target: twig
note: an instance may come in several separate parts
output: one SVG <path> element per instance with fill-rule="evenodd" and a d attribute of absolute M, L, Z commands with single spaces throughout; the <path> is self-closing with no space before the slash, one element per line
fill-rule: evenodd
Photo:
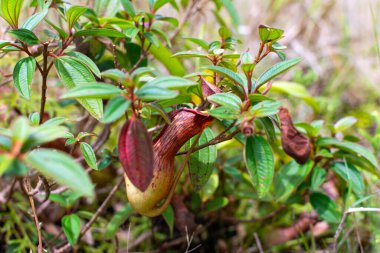
<path fill-rule="evenodd" d="M 151 230 L 153 231 L 150 230 L 143 233 L 138 237 L 135 239 L 134 239 L 132 243 L 128 244 L 127 249 L 127 253 L 133 248 L 137 246 L 144 241 L 151 237 L 152 237 L 153 233 L 156 232 L 156 229 Z"/>
<path fill-rule="evenodd" d="M 92 225 L 96 220 L 100 214 L 101 214 L 108 204 L 117 191 L 124 181 L 124 178 L 122 178 L 113 188 L 101 205 L 97 210 L 90 220 L 85 225 L 82 229 L 79 236 L 78 240 L 83 237 L 90 228 Z M 68 243 L 53 252 L 59 253 L 70 249 L 71 247 L 72 246 Z"/>
<path fill-rule="evenodd" d="M 1 83 L 0 82 L 0 87 L 5 85 L 13 81 L 13 78 L 5 80 Z"/>
<path fill-rule="evenodd" d="M 179 25 L 170 38 L 170 42 L 173 43 L 176 37 L 182 29 L 185 24 L 189 18 L 191 14 L 193 9 L 198 1 L 196 0 L 192 0 L 192 2 L 188 4 L 188 5 L 183 15 L 183 19 L 181 21 Z"/>
<path fill-rule="evenodd" d="M 110 128 L 111 124 L 106 124 L 103 129 L 101 133 L 99 135 L 97 139 L 93 145 L 93 148 L 94 152 L 97 152 L 101 147 L 107 141 L 110 134 Z"/>
<path fill-rule="evenodd" d="M 352 208 L 348 208 L 344 213 L 334 236 L 333 253 L 337 253 L 337 245 L 339 237 L 343 229 L 344 223 L 349 213 L 360 212 L 380 212 L 380 208 L 374 208 L 356 207 L 350 207 Z"/>
<path fill-rule="evenodd" d="M 257 233 L 255 231 L 254 235 L 254 239 L 255 237 L 256 244 L 260 253 L 263 253 L 264 252 L 262 246 L 262 245 Z"/>
<path fill-rule="evenodd" d="M 190 249 L 191 244 L 194 238 L 194 233 L 192 234 L 190 238 L 189 239 L 187 226 L 185 227 L 186 233 L 187 247 L 185 251 L 185 253 L 189 253 L 195 250 L 201 246 L 201 244 L 198 245 L 192 249 Z"/>
<path fill-rule="evenodd" d="M 357 224 L 357 220 L 354 214 L 355 224 L 355 234 L 356 232 L 357 241 L 359 245 L 360 253 L 364 253 L 364 249 L 363 247 L 361 238 L 359 233 Z"/>
<path fill-rule="evenodd" d="M 112 53 L 114 58 L 114 65 L 116 69 L 120 69 L 120 65 L 118 61 L 117 54 L 117 49 L 115 44 L 113 44 L 111 45 L 112 49 Z"/>
<path fill-rule="evenodd" d="M 24 178 L 23 183 L 23 185 L 24 189 L 28 196 L 31 207 L 34 220 L 37 231 L 38 241 L 38 253 L 42 253 L 43 252 L 42 237 L 40 225 L 36 211 L 35 205 L 34 201 L 33 196 L 31 193 L 32 189 L 28 178 Z"/>

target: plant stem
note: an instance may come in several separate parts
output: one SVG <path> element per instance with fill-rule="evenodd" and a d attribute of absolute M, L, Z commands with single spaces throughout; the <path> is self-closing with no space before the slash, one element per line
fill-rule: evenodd
<path fill-rule="evenodd" d="M 34 201 L 33 196 L 31 193 L 32 190 L 30 185 L 29 178 L 25 178 L 22 185 L 24 189 L 28 196 L 30 204 L 32 211 L 35 224 L 37 230 L 38 242 L 38 253 L 42 253 L 43 251 L 42 239 L 42 235 L 40 227 L 39 220 L 37 215 Z"/>
<path fill-rule="evenodd" d="M 262 53 L 265 45 L 265 43 L 261 42 L 260 45 L 260 47 L 257 54 L 255 58 L 255 64 L 256 64 L 262 59 L 261 56 Z"/>
<path fill-rule="evenodd" d="M 186 10 L 184 11 L 182 20 L 181 20 L 179 25 L 176 30 L 175 30 L 170 38 L 170 42 L 173 44 L 175 39 L 179 33 L 180 33 L 183 28 L 183 27 L 187 21 L 193 13 L 193 11 L 196 6 L 198 2 L 193 0 L 194 1 L 191 1 L 186 8 Z"/>
<path fill-rule="evenodd" d="M 10 43 L 9 45 L 17 48 L 29 55 L 29 56 L 33 57 L 33 56 L 28 49 L 27 45 L 22 42 L 21 41 L 22 47 L 14 43 Z M 39 63 L 36 60 L 36 64 L 37 68 L 40 72 L 42 75 L 42 71 L 43 71 Z"/>
<path fill-rule="evenodd" d="M 39 124 L 42 124 L 43 122 L 45 107 L 46 101 L 47 83 L 48 71 L 49 73 L 47 62 L 48 64 L 48 45 L 46 44 L 44 44 L 43 53 L 43 70 L 41 74 L 42 74 L 42 89 L 41 93 L 40 112 L 40 120 Z"/>
<path fill-rule="evenodd" d="M 225 135 L 225 133 L 223 133 L 219 135 L 213 139 L 208 142 L 198 146 L 193 149 L 191 153 L 194 152 L 195 152 L 206 147 L 220 143 L 231 139 L 238 133 L 241 131 L 238 129 L 235 130 L 235 131 L 228 135 Z M 183 155 L 188 153 L 190 151 L 188 150 L 184 150 L 186 151 L 179 152 L 175 155 Z M 232 126 L 231 127 L 232 129 Z"/>
<path fill-rule="evenodd" d="M 143 37 L 142 42 L 142 52 L 139 59 L 138 60 L 128 72 L 129 73 L 131 74 L 132 73 L 136 70 L 142 61 L 147 57 L 148 53 L 149 50 L 152 45 L 152 43 L 149 43 L 146 49 L 143 49 L 145 39 Z"/>

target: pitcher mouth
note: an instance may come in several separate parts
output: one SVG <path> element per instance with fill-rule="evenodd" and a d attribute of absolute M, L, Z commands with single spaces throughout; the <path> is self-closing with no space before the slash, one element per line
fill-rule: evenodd
<path fill-rule="evenodd" d="M 214 118 L 206 112 L 204 111 L 199 111 L 195 109 L 187 108 L 182 108 L 177 110 L 172 113 L 172 117 L 173 119 L 175 115 L 180 112 L 183 111 L 189 112 L 194 114 L 197 116 L 199 116 L 199 120 L 198 118 L 200 124 L 204 125 L 204 127 L 208 127 L 206 126 L 210 125 Z"/>

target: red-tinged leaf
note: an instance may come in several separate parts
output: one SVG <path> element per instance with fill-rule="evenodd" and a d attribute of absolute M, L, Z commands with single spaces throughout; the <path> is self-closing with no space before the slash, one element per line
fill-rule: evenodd
<path fill-rule="evenodd" d="M 133 117 L 126 122 L 120 134 L 118 146 L 119 159 L 129 179 L 137 188 L 143 192 L 147 189 L 153 177 L 153 146 L 151 138 L 141 120 Z"/>
<path fill-rule="evenodd" d="M 310 143 L 309 139 L 306 137 L 294 127 L 291 117 L 287 109 L 283 107 L 281 107 L 278 114 L 281 122 L 281 136 L 282 146 L 284 150 L 287 154 L 293 158 L 300 164 L 304 164 L 308 161 L 310 154 L 311 150 Z"/>
<path fill-rule="evenodd" d="M 221 91 L 221 89 L 220 89 L 215 85 L 209 82 L 201 76 L 200 77 L 201 83 L 201 87 L 204 97 L 206 98 L 211 95 L 222 92 Z"/>

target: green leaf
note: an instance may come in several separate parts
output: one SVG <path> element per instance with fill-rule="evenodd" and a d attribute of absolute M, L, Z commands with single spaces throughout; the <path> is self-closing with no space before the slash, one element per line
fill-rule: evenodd
<path fill-rule="evenodd" d="M 275 52 L 280 59 L 281 61 L 285 61 L 286 59 L 286 54 L 283 52 L 279 51 L 275 51 Z"/>
<path fill-rule="evenodd" d="M 217 157 L 217 149 L 215 145 L 211 145 L 192 153 L 189 160 L 189 171 L 191 183 L 195 190 L 198 191 L 206 184 L 210 177 Z M 205 128 L 196 146 L 199 146 L 212 140 L 215 136 L 214 132 L 209 128 Z M 191 147 L 196 137 L 192 137 L 194 138 L 190 139 L 186 146 Z"/>
<path fill-rule="evenodd" d="M 2 48 L 7 46 L 11 43 L 9 41 L 0 40 L 0 49 L 2 49 Z"/>
<path fill-rule="evenodd" d="M 121 9 L 119 5 L 120 5 L 120 0 L 96 0 L 95 3 L 94 9 L 95 13 L 99 16 L 110 17 L 115 16 L 117 12 Z"/>
<path fill-rule="evenodd" d="M 89 167 L 95 170 L 97 170 L 98 169 L 96 161 L 96 157 L 94 152 L 90 144 L 89 144 L 85 142 L 81 142 L 80 145 L 80 149 L 84 158 L 85 158 L 86 163 L 90 166 Z"/>
<path fill-rule="evenodd" d="M 128 203 L 116 212 L 107 225 L 105 235 L 106 238 L 109 239 L 113 238 L 122 224 L 124 224 L 127 220 L 133 213 L 134 210 L 133 209 L 129 203 Z"/>
<path fill-rule="evenodd" d="M 17 142 L 22 143 L 26 142 L 25 141 L 28 137 L 30 132 L 29 121 L 24 117 L 20 117 L 16 119 L 12 125 L 12 139 L 14 144 Z"/>
<path fill-rule="evenodd" d="M 27 29 L 21 28 L 20 29 L 10 30 L 9 33 L 13 35 L 19 40 L 27 44 L 32 45 L 36 45 L 40 43 L 39 40 L 35 34 L 31 31 Z"/>
<path fill-rule="evenodd" d="M 72 207 L 75 203 L 80 197 L 81 196 L 75 193 L 70 190 L 67 190 L 62 193 L 58 194 L 51 193 L 49 196 L 49 200 L 53 201 L 53 202 L 57 203 L 61 206 L 67 208 Z"/>
<path fill-rule="evenodd" d="M 101 76 L 100 70 L 99 70 L 98 66 L 94 63 L 92 59 L 85 55 L 79 52 L 74 52 L 74 51 L 72 52 L 68 52 L 67 55 L 75 58 L 84 65 L 90 70 L 98 77 L 100 78 Z"/>
<path fill-rule="evenodd" d="M 318 190 L 321 185 L 325 182 L 327 173 L 325 169 L 319 167 L 315 167 L 313 170 L 313 172 L 311 178 L 311 188 L 314 190 Z"/>
<path fill-rule="evenodd" d="M 175 27 L 178 27 L 179 23 L 178 19 L 170 17 L 165 17 L 157 15 L 155 17 L 156 22 L 157 21 L 161 21 L 166 22 L 170 24 Z"/>
<path fill-rule="evenodd" d="M 0 16 L 6 20 L 9 25 L 14 29 L 18 27 L 18 22 L 23 2 L 23 0 L 2 0 L 0 3 Z"/>
<path fill-rule="evenodd" d="M 261 41 L 265 43 L 275 41 L 279 39 L 280 39 L 284 32 L 284 30 L 269 27 L 264 25 L 260 25 L 259 28 L 259 34 Z"/>
<path fill-rule="evenodd" d="M 34 58 L 31 56 L 21 59 L 15 66 L 13 72 L 13 78 L 15 87 L 20 94 L 20 95 L 29 100 L 30 98 L 31 89 L 31 85 L 33 78 L 36 66 L 36 62 Z"/>
<path fill-rule="evenodd" d="M 170 237 L 174 236 L 173 235 L 174 228 L 174 224 L 175 218 L 174 211 L 171 205 L 168 205 L 168 206 L 162 214 L 163 217 L 169 228 L 170 233 Z"/>
<path fill-rule="evenodd" d="M 81 228 L 80 219 L 76 214 L 72 214 L 70 215 L 65 215 L 62 219 L 61 221 L 63 230 L 70 244 L 70 245 L 74 246 L 76 244 L 80 234 Z"/>
<path fill-rule="evenodd" d="M 55 180 L 60 184 L 68 187 L 78 194 L 90 197 L 94 196 L 93 186 L 88 175 L 82 167 L 70 156 L 60 151 L 41 148 L 31 152 L 26 156 L 25 160 L 30 166 L 38 171 L 45 176 Z"/>
<path fill-rule="evenodd" d="M 378 165 L 377 161 L 374 155 L 368 150 L 359 144 L 346 141 L 341 142 L 336 139 L 332 138 L 320 138 L 317 142 L 317 146 L 322 147 L 327 147 L 331 146 L 342 150 L 346 152 L 351 153 L 355 155 L 360 158 L 364 158 L 366 160 L 376 169 Z"/>
<path fill-rule="evenodd" d="M 143 35 L 146 39 L 156 47 L 158 47 L 156 48 L 160 47 L 160 44 L 156 36 L 154 36 L 154 34 L 150 32 L 144 32 Z"/>
<path fill-rule="evenodd" d="M 240 98 L 239 97 L 232 93 L 217 93 L 207 97 L 207 100 L 210 100 L 208 101 L 213 102 L 222 106 L 228 107 L 232 109 L 239 110 L 241 110 L 240 109 L 242 102 Z"/>
<path fill-rule="evenodd" d="M 324 194 L 322 193 L 316 192 L 310 195 L 310 202 L 313 207 L 317 213 L 321 216 L 321 218 L 331 223 L 339 223 L 341 215 L 340 214 L 336 205 L 334 201 Z"/>
<path fill-rule="evenodd" d="M 273 180 L 274 172 L 274 160 L 272 151 L 270 146 L 266 140 L 260 136 L 256 135 L 247 138 L 245 146 L 244 155 L 245 162 L 252 181 L 253 185 L 257 191 L 259 198 L 264 197 L 269 190 L 270 187 Z"/>
<path fill-rule="evenodd" d="M 44 19 L 48 12 L 48 8 L 46 8 L 39 12 L 31 16 L 22 24 L 21 28 L 27 29 L 31 31 Z"/>
<path fill-rule="evenodd" d="M 123 71 L 116 69 L 108 69 L 108 70 L 101 72 L 101 77 L 104 78 L 108 78 L 117 82 L 122 82 L 126 77 L 126 73 L 123 72 Z"/>
<path fill-rule="evenodd" d="M 154 34 L 160 37 L 165 41 L 166 45 L 170 48 L 172 47 L 172 43 L 171 43 L 169 35 L 165 32 L 159 28 L 158 27 L 154 27 L 150 29 L 153 33 Z"/>
<path fill-rule="evenodd" d="M 57 31 L 61 39 L 65 39 L 68 38 L 68 34 L 62 29 L 59 27 L 55 25 L 50 21 L 47 19 L 45 19 L 45 22 L 49 24 L 53 29 Z"/>
<path fill-rule="evenodd" d="M 62 117 L 55 117 L 53 118 L 52 118 L 43 123 L 40 127 L 49 126 L 49 127 L 56 126 L 63 124 L 66 120 L 66 118 Z"/>
<path fill-rule="evenodd" d="M 206 212 L 213 212 L 218 210 L 226 206 L 229 202 L 227 198 L 225 197 L 218 196 L 213 200 L 207 203 L 205 207 Z"/>
<path fill-rule="evenodd" d="M 226 26 L 223 26 L 218 29 L 218 33 L 221 39 L 222 38 L 224 40 L 229 39 L 227 38 L 231 37 L 232 33 L 231 32 Z"/>
<path fill-rule="evenodd" d="M 332 165 L 331 169 L 337 174 L 344 180 L 346 181 L 347 185 L 351 185 L 353 190 L 357 195 L 362 196 L 365 192 L 365 187 L 363 178 L 361 174 L 354 165 L 347 163 L 337 162 Z"/>
<path fill-rule="evenodd" d="M 200 192 L 201 198 L 203 202 L 211 198 L 217 189 L 219 185 L 219 177 L 217 173 L 212 173 L 212 174 L 207 182 L 202 188 Z"/>
<path fill-rule="evenodd" d="M 274 99 L 261 94 L 256 94 L 256 93 L 254 94 L 249 94 L 248 96 L 249 100 L 253 103 L 261 102 L 267 100 L 272 100 Z"/>
<path fill-rule="evenodd" d="M 97 82 L 91 82 L 87 84 L 75 87 L 71 89 L 59 98 L 62 98 L 60 99 L 81 98 L 110 98 L 116 95 L 119 95 L 123 92 L 118 87 L 109 84 Z"/>
<path fill-rule="evenodd" d="M 133 17 L 134 16 L 136 15 L 134 7 L 130 0 L 121 0 L 121 3 L 124 9 L 127 13 L 128 15 Z"/>
<path fill-rule="evenodd" d="M 354 125 L 357 121 L 357 119 L 356 118 L 352 116 L 348 116 L 341 119 L 334 125 L 335 132 L 341 132 L 349 128 Z"/>
<path fill-rule="evenodd" d="M 140 45 L 134 43 L 128 42 L 129 43 L 124 43 L 124 46 L 126 51 L 126 55 L 123 56 L 123 59 L 130 69 L 137 64 L 138 64 L 138 67 L 146 67 L 148 62 L 147 59 L 141 60 L 143 61 L 139 60 L 142 56 L 142 49 Z"/>
<path fill-rule="evenodd" d="M 294 58 L 294 59 L 283 61 L 280 62 L 274 65 L 262 74 L 261 75 L 258 79 L 255 85 L 256 90 L 257 89 L 261 86 L 274 78 L 287 70 L 298 64 L 301 60 L 301 58 Z"/>
<path fill-rule="evenodd" d="M 240 58 L 240 54 L 223 54 L 223 59 L 238 59 Z M 225 62 L 222 63 L 225 64 Z"/>
<path fill-rule="evenodd" d="M 279 109 L 281 106 L 282 105 L 281 102 L 275 101 L 266 100 L 261 102 L 260 102 L 250 108 L 250 113 L 251 111 L 252 115 L 258 118 L 261 117 L 265 117 L 277 114 Z"/>
<path fill-rule="evenodd" d="M 177 97 L 179 93 L 178 92 L 178 91 L 169 90 L 162 88 L 154 86 L 148 85 L 150 86 L 144 86 L 135 93 L 138 97 L 139 99 L 146 100 L 150 101 L 155 100 L 171 99 Z"/>
<path fill-rule="evenodd" d="M 239 25 L 240 21 L 239 15 L 238 12 L 234 6 L 231 0 L 222 0 L 224 6 L 231 17 L 233 25 L 236 27 Z"/>
<path fill-rule="evenodd" d="M 300 98 L 304 100 L 307 104 L 311 106 L 315 112 L 318 112 L 318 105 L 315 100 L 309 93 L 305 88 L 305 87 L 300 84 L 292 82 L 280 81 L 275 81 L 274 83 L 273 81 L 271 88 L 271 92 L 279 92 L 287 94 L 296 98 Z"/>
<path fill-rule="evenodd" d="M 167 124 L 171 124 L 170 118 L 169 117 L 165 111 L 165 110 L 160 104 L 156 103 L 149 103 L 151 104 L 147 104 L 147 107 L 153 110 L 154 111 L 158 112 L 159 115 L 164 119 Z"/>
<path fill-rule="evenodd" d="M 173 0 L 158 0 L 154 2 L 153 6 L 153 10 L 156 11 L 166 4 L 172 1 Z"/>
<path fill-rule="evenodd" d="M 233 81 L 237 83 L 243 87 L 245 86 L 245 83 L 241 76 L 229 69 L 219 66 L 205 66 L 207 67 L 203 67 L 203 69 L 207 69 L 215 72 L 219 74 L 227 77 Z"/>
<path fill-rule="evenodd" d="M 22 151 L 26 151 L 32 148 L 59 138 L 64 138 L 67 131 L 67 128 L 63 126 L 55 125 L 51 124 L 48 121 L 38 127 L 31 130 L 29 134 L 28 138 L 25 142 Z"/>
<path fill-rule="evenodd" d="M 207 58 L 208 56 L 208 54 L 203 52 L 191 51 L 182 51 L 184 52 L 179 52 L 173 55 L 172 57 L 185 58 Z"/>
<path fill-rule="evenodd" d="M 209 47 L 209 44 L 204 40 L 203 40 L 196 38 L 183 38 L 199 46 L 203 49 L 207 51 L 208 51 Z"/>
<path fill-rule="evenodd" d="M 39 112 L 34 112 L 30 114 L 29 117 L 30 122 L 31 120 L 32 125 L 37 126 L 39 125 L 40 117 L 40 116 Z"/>
<path fill-rule="evenodd" d="M 179 77 L 175 76 L 164 76 L 153 79 L 144 85 L 146 86 L 152 86 L 167 89 L 178 89 L 185 88 L 196 85 L 197 83 L 193 81 Z"/>
<path fill-rule="evenodd" d="M 162 63 L 169 72 L 171 75 L 180 76 L 184 76 L 187 72 L 187 71 L 181 62 L 177 58 L 173 57 L 172 56 L 172 52 L 171 54 L 170 50 L 163 46 L 161 42 L 159 47 L 157 47 L 153 45 L 150 47 L 150 52 L 155 58 L 157 60 Z"/>
<path fill-rule="evenodd" d="M 208 112 L 210 115 L 219 119 L 223 119 L 230 120 L 238 119 L 240 116 L 240 110 L 238 110 L 235 108 L 228 107 L 224 106 L 221 106 L 214 109 L 209 110 Z"/>
<path fill-rule="evenodd" d="M 152 27 L 151 30 L 151 32 L 159 37 L 161 37 L 165 42 L 168 47 L 171 48 L 172 46 L 170 38 L 167 33 L 160 29 L 161 28 L 156 27 Z"/>
<path fill-rule="evenodd" d="M 9 137 L 7 136 L 1 135 L 3 133 L 1 133 L 3 129 L 0 128 L 0 146 L 0 150 L 9 151 L 11 150 L 12 144 L 11 138 L 12 134 L 12 133 L 13 132 L 8 129 L 5 130 L 8 131 L 9 131 Z"/>
<path fill-rule="evenodd" d="M 124 31 L 124 34 L 126 29 L 135 28 L 136 28 L 134 23 L 132 20 L 128 20 L 123 18 L 113 17 L 102 17 L 98 20 L 100 21 L 100 26 L 104 28 L 111 28 L 115 26 L 118 27 Z"/>
<path fill-rule="evenodd" d="M 287 200 L 287 199 L 293 192 L 305 179 L 309 174 L 313 167 L 313 163 L 310 159 L 306 164 L 300 166 L 297 162 L 293 161 L 290 162 L 281 168 L 277 174 L 274 183 L 275 187 L 274 188 L 274 193 L 276 200 L 282 202 Z"/>
<path fill-rule="evenodd" d="M 274 143 L 276 140 L 276 135 L 274 125 L 272 121 L 269 117 L 264 117 L 262 118 L 258 118 L 256 122 L 260 122 L 258 123 L 261 124 L 267 136 L 267 138 L 270 143 Z"/>
<path fill-rule="evenodd" d="M 131 102 L 122 96 L 116 96 L 114 97 L 108 101 L 107 105 L 106 105 L 103 117 L 101 121 L 105 123 L 110 123 L 115 121 L 124 115 L 125 111 L 130 107 Z"/>
<path fill-rule="evenodd" d="M 54 65 L 57 71 L 59 77 L 65 86 L 69 88 L 73 88 L 79 86 L 84 86 L 90 83 L 96 82 L 92 74 L 88 69 L 88 68 L 75 58 L 67 56 L 63 56 L 54 60 Z M 103 112 L 103 105 L 101 99 L 78 99 L 78 101 L 91 115 L 97 119 L 101 119 Z"/>
<path fill-rule="evenodd" d="M 87 11 L 87 8 L 86 7 L 73 5 L 67 10 L 66 15 L 67 21 L 69 26 L 69 30 L 71 30 L 74 26 L 75 22 Z"/>
<path fill-rule="evenodd" d="M 113 38 L 125 38 L 126 36 L 126 35 L 116 30 L 105 28 L 93 28 L 91 29 L 81 30 L 75 33 L 74 36 L 74 37 L 85 36 L 101 36 Z"/>
<path fill-rule="evenodd" d="M 134 27 L 135 28 L 131 27 L 126 29 L 125 28 L 124 32 L 126 36 L 132 40 L 136 37 L 140 30 L 138 28 Z"/>
<path fill-rule="evenodd" d="M 10 156 L 12 155 L 6 154 L 0 154 L 0 176 L 7 170 L 14 160 L 14 157 Z"/>

